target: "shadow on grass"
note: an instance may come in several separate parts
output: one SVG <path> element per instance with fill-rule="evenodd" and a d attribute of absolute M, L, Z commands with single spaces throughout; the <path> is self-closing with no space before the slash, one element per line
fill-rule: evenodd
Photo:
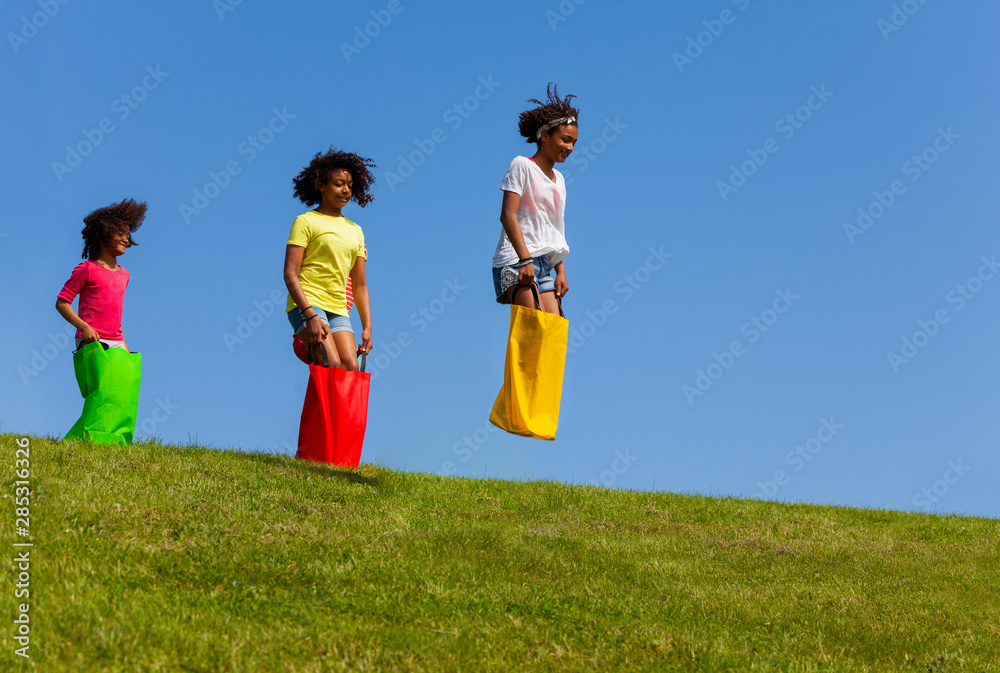
<path fill-rule="evenodd" d="M 295 470 L 300 473 L 307 473 L 323 478 L 332 478 L 350 483 L 373 487 L 382 487 L 383 481 L 382 477 L 365 475 L 348 468 L 302 460 L 298 460 L 284 454 L 249 452 L 234 448 L 223 449 L 211 447 L 191 445 L 174 445 L 166 444 L 155 438 L 146 438 L 127 446 L 102 447 L 81 439 L 62 440 L 56 437 L 27 436 L 34 442 L 41 440 L 51 443 L 52 447 L 58 449 L 58 457 L 61 461 L 73 456 L 74 451 L 90 448 L 105 451 L 129 452 L 133 451 L 148 452 L 152 450 L 166 450 L 180 455 L 193 454 L 203 457 L 213 453 L 222 453 L 241 460 L 249 460 L 264 466 Z M 6 445 L 8 441 L 13 445 L 20 436 L 2 432 L 0 442 Z"/>
<path fill-rule="evenodd" d="M 381 485 L 382 481 L 379 477 L 362 475 L 351 469 L 304 460 L 291 459 L 287 457 L 270 454 L 258 453 L 238 453 L 243 457 L 265 465 L 284 468 L 290 468 L 300 472 L 307 472 L 319 477 L 334 478 L 353 483 L 376 487 Z"/>

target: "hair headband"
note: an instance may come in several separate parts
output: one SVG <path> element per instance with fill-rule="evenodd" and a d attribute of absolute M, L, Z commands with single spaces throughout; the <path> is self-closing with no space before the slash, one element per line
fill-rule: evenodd
<path fill-rule="evenodd" d="M 536 139 L 540 139 L 542 132 L 547 131 L 555 127 L 565 124 L 571 124 L 576 122 L 576 118 L 572 116 L 552 120 L 540 127 L 536 133 Z"/>

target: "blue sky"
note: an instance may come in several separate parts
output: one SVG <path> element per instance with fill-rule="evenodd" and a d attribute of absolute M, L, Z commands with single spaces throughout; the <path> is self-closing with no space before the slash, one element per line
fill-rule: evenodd
<path fill-rule="evenodd" d="M 333 144 L 376 160 L 375 203 L 344 210 L 366 230 L 375 348 L 365 460 L 400 469 L 822 503 L 999 516 L 997 439 L 1000 435 L 1000 342 L 996 163 L 1000 8 L 986 0 L 828 3 L 698 2 L 321 3 L 191 2 L 149 4 L 3 1 L 3 169 L 7 211 L 0 228 L 3 312 L 0 418 L 3 431 L 62 436 L 82 408 L 55 296 L 80 257 L 82 216 L 126 196 L 149 202 L 148 219 L 121 262 L 132 273 L 123 322 L 129 345 L 145 355 L 138 432 L 170 442 L 288 452 L 295 444 L 307 371 L 292 355 L 280 268 L 289 226 L 304 207 L 292 198 L 291 179 L 314 155 Z M 568 316 L 573 331 L 557 441 L 551 443 L 494 433 L 486 418 L 501 382 L 509 312 L 494 303 L 489 264 L 499 234 L 500 180 L 511 158 L 533 151 L 516 133 L 517 116 L 551 81 L 579 97 L 580 143 L 567 164 Z"/>

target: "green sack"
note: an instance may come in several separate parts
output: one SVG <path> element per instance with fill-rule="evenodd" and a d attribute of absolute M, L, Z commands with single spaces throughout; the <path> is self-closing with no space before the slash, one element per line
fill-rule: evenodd
<path fill-rule="evenodd" d="M 81 416 L 64 438 L 79 438 L 106 445 L 126 445 L 132 442 L 137 419 L 139 390 L 141 377 L 141 354 L 129 352 L 120 348 L 105 349 L 101 342 L 93 342 L 81 346 L 73 355 L 75 374 L 84 402 Z"/>

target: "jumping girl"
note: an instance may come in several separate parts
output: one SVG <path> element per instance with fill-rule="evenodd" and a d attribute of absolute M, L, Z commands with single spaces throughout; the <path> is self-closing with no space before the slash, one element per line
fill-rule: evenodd
<path fill-rule="evenodd" d="M 565 161 L 574 148 L 578 133 L 578 110 L 570 106 L 573 94 L 560 99 L 555 86 L 551 82 L 547 89 L 547 103 L 531 99 L 538 107 L 521 113 L 517 129 L 527 142 L 536 144 L 537 150 L 532 157 L 517 156 L 510 164 L 501 184 L 503 196 L 500 220 L 503 228 L 493 259 L 493 277 L 497 303 L 535 307 L 531 286 L 537 284 L 542 311 L 559 314 L 557 297 L 562 298 L 568 291 L 564 261 L 569 251 L 564 232 L 564 219 L 566 192 L 564 177 L 553 165 Z"/>
<path fill-rule="evenodd" d="M 117 260 L 128 248 L 137 245 L 131 235 L 143 224 L 148 204 L 126 199 L 120 202 L 95 210 L 84 218 L 85 226 L 82 231 L 84 246 L 82 256 L 85 261 L 76 266 L 57 298 L 56 309 L 63 318 L 77 328 L 76 345 L 78 350 L 82 344 L 100 341 L 108 348 L 120 348 L 128 350 L 122 330 L 122 319 L 124 295 L 130 276 L 129 271 L 117 264 Z M 79 294 L 78 311 L 74 311 L 72 303 Z"/>
<path fill-rule="evenodd" d="M 284 278 L 289 294 L 286 310 L 293 330 L 303 341 L 314 363 L 349 370 L 358 370 L 357 352 L 368 353 L 371 349 L 371 326 L 370 303 L 365 273 L 367 251 L 361 227 L 342 215 L 342 209 L 353 198 L 362 208 L 374 199 L 368 192 L 375 178 L 369 170 L 376 168 L 371 160 L 332 148 L 325 154 L 316 154 L 308 166 L 293 179 L 295 196 L 305 204 L 316 208 L 299 216 L 294 220 L 287 244 L 284 263 Z M 352 289 L 362 324 L 361 344 L 356 344 L 349 316 L 350 300 L 349 293 Z"/>

